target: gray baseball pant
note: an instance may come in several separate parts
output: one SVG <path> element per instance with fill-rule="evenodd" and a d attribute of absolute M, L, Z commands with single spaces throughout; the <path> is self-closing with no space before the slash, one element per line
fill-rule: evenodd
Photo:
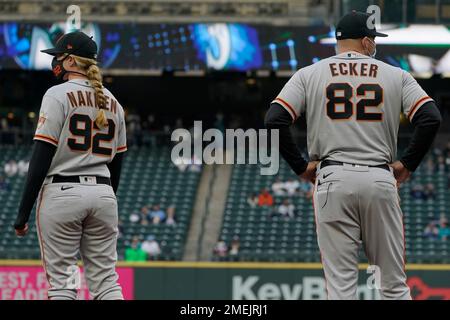
<path fill-rule="evenodd" d="M 391 171 L 383 169 L 364 166 L 354 166 L 344 164 L 344 166 L 328 166 L 322 169 L 318 169 L 314 195 L 314 208 L 316 219 L 318 242 L 321 253 L 326 283 L 328 299 L 337 300 L 343 299 L 348 300 L 357 298 L 359 249 L 362 244 L 370 265 L 377 266 L 381 299 L 411 300 L 409 288 L 406 283 L 405 264 L 404 254 L 405 250 L 403 222 L 403 215 L 400 207 L 396 181 Z"/>
<path fill-rule="evenodd" d="M 76 300 L 77 292 L 73 285 L 74 270 L 79 252 L 84 264 L 87 284 L 92 298 L 100 300 L 123 300 L 122 290 L 117 281 L 118 276 L 115 270 L 117 260 L 118 214 L 117 201 L 111 186 L 98 184 L 56 183 L 45 183 L 40 193 L 37 205 L 36 220 L 42 259 L 49 285 L 48 298 L 56 300 Z"/>

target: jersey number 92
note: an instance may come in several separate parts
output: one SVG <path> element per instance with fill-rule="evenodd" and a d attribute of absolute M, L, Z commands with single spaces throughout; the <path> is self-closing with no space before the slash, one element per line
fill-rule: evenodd
<path fill-rule="evenodd" d="M 87 152 L 92 148 L 92 153 L 101 156 L 112 156 L 112 148 L 105 147 L 100 144 L 103 142 L 111 142 L 114 137 L 116 125 L 112 119 L 108 119 L 107 133 L 102 133 L 96 124 L 88 115 L 82 114 L 75 114 L 71 116 L 69 124 L 69 131 L 73 137 L 68 138 L 68 145 L 72 151 Z M 83 139 L 76 139 L 81 138 Z"/>

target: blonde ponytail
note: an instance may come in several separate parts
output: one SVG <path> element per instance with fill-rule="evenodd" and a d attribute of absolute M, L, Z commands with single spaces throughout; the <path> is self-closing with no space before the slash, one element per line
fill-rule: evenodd
<path fill-rule="evenodd" d="M 95 96 L 96 105 L 99 109 L 96 117 L 95 122 L 100 129 L 104 128 L 108 125 L 108 121 L 105 112 L 107 99 L 103 91 L 102 76 L 96 60 L 77 56 L 73 56 L 78 66 L 86 71 L 86 75 L 96 93 Z"/>

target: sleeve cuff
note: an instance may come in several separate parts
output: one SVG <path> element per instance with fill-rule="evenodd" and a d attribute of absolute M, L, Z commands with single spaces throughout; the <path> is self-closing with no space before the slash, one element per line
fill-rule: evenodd
<path fill-rule="evenodd" d="M 294 122 L 298 117 L 296 113 L 294 108 L 287 102 L 281 98 L 278 97 L 272 101 L 272 103 L 276 103 L 280 105 L 287 110 L 290 114 Z"/>
<path fill-rule="evenodd" d="M 118 147 L 116 151 L 117 153 L 121 153 L 127 151 L 127 146 L 120 146 L 122 147 Z"/>
<path fill-rule="evenodd" d="M 46 142 L 51 144 L 57 147 L 58 145 L 58 140 L 55 139 L 49 136 L 38 134 L 37 133 L 34 137 L 34 140 L 38 140 Z"/>

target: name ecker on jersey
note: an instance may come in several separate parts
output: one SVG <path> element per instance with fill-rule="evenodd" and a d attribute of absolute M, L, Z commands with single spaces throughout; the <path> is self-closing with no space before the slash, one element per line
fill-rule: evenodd
<path fill-rule="evenodd" d="M 359 63 L 345 62 L 340 63 L 330 63 L 329 65 L 331 73 L 333 77 L 340 76 L 356 76 L 369 77 L 376 78 L 378 73 L 378 66 L 375 64 Z"/>
<path fill-rule="evenodd" d="M 86 90 L 79 90 L 77 91 L 72 91 L 66 93 L 69 100 L 72 108 L 82 107 L 82 106 L 98 108 L 96 101 L 96 94 Z M 117 114 L 117 101 L 111 98 L 107 95 L 105 95 L 106 100 L 106 104 L 105 106 L 106 110 L 113 112 L 115 114 Z"/>
<path fill-rule="evenodd" d="M 293 284 L 283 283 L 261 282 L 259 276 L 250 276 L 246 277 L 238 276 L 233 276 L 232 281 L 232 300 L 327 300 L 326 289 L 326 283 L 324 277 L 310 276 L 303 277 L 302 282 Z M 378 300 L 380 297 L 378 291 L 370 288 L 367 284 L 358 286 L 358 295 L 361 300 Z"/>

